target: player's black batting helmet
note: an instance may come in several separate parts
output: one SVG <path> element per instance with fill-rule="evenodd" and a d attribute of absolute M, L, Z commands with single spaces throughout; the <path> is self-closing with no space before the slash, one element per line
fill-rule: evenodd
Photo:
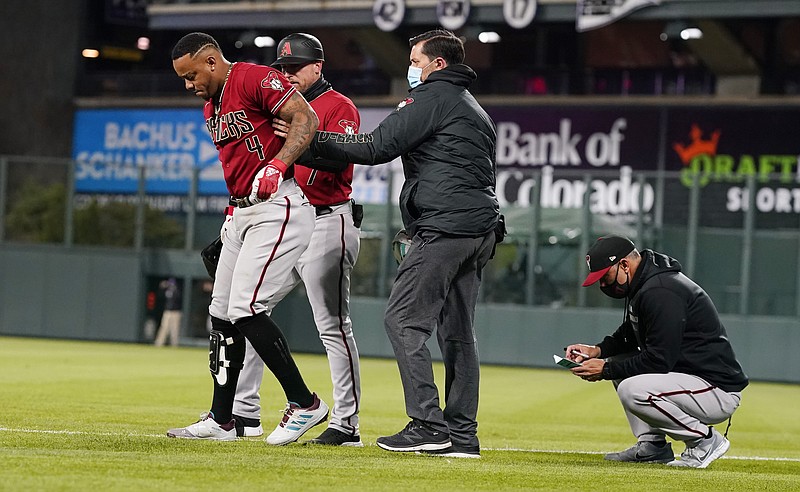
<path fill-rule="evenodd" d="M 271 65 L 274 66 L 296 64 L 300 64 L 317 61 L 324 61 L 324 51 L 321 43 L 315 36 L 304 33 L 294 33 L 285 37 L 278 43 L 277 50 L 277 60 Z"/>

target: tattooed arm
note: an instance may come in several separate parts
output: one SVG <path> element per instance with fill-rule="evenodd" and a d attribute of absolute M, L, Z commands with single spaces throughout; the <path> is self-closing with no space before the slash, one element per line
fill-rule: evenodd
<path fill-rule="evenodd" d="M 319 124 L 318 116 L 299 92 L 295 92 L 290 98 L 280 109 L 277 116 L 290 124 L 283 147 L 279 150 L 275 157 L 287 164 L 292 164 L 303 152 L 309 145 L 314 136 Z"/>

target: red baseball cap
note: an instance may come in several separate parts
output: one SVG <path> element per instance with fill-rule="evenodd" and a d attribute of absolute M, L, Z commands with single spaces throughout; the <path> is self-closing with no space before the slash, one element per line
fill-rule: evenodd
<path fill-rule="evenodd" d="M 607 235 L 599 238 L 589 250 L 586 256 L 586 261 L 590 272 L 582 284 L 584 287 L 592 285 L 603 277 L 609 269 L 634 250 L 635 246 L 631 240 L 623 236 L 615 235 Z"/>

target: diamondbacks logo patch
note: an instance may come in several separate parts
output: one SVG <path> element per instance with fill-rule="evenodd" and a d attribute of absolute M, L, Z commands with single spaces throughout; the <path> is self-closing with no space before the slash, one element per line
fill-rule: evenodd
<path fill-rule="evenodd" d="M 338 124 L 344 131 L 344 133 L 351 135 L 356 134 L 358 126 L 355 122 L 343 119 L 339 120 Z"/>
<path fill-rule="evenodd" d="M 267 89 L 272 89 L 281 92 L 285 91 L 285 87 L 279 78 L 276 72 L 270 72 L 261 82 L 261 87 Z"/>
<path fill-rule="evenodd" d="M 287 41 L 281 48 L 280 54 L 279 58 L 280 57 L 292 56 L 292 51 L 290 42 Z"/>
<path fill-rule="evenodd" d="M 414 99 L 410 97 L 407 98 L 399 103 L 396 109 L 399 110 L 408 105 L 413 103 L 414 101 Z"/>

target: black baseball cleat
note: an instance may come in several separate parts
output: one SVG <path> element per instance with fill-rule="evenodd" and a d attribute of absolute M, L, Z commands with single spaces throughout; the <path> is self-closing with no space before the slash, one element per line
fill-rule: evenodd
<path fill-rule="evenodd" d="M 666 442 L 660 442 L 656 443 L 647 441 L 640 441 L 630 448 L 620 452 L 606 454 L 604 457 L 605 460 L 625 462 L 644 463 L 667 463 L 676 460 L 670 443 Z"/>
<path fill-rule="evenodd" d="M 364 447 L 359 435 L 352 435 L 330 427 L 317 437 L 306 442 L 303 444 L 336 446 L 357 447 Z"/>
<path fill-rule="evenodd" d="M 259 419 L 248 418 L 237 415 L 233 415 L 233 419 L 235 423 L 236 433 L 238 437 L 258 437 L 263 435 L 263 429 Z"/>
<path fill-rule="evenodd" d="M 413 419 L 404 429 L 392 436 L 379 437 L 376 441 L 377 445 L 383 449 L 390 451 L 402 452 L 423 451 L 433 451 L 451 447 L 451 442 L 448 434 L 444 432 L 438 431 L 421 422 Z"/>

